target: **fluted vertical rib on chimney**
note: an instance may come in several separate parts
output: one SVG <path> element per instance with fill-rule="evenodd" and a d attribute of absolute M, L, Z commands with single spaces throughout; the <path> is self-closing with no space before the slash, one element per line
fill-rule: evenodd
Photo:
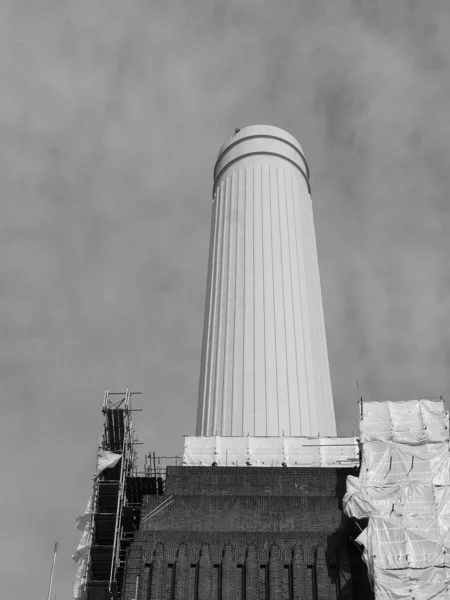
<path fill-rule="evenodd" d="M 197 424 L 197 436 L 318 436 L 336 436 L 336 429 L 327 350 L 308 168 L 303 152 L 297 140 L 284 130 L 275 127 L 258 125 L 244 128 L 236 132 L 221 148 L 214 172 L 213 210 Z"/>

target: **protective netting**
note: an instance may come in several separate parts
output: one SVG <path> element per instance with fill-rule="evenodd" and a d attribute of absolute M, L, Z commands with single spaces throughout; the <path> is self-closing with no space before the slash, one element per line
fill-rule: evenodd
<path fill-rule="evenodd" d="M 363 556 L 373 583 L 376 600 L 417 599 L 450 599 L 450 483 L 449 420 L 442 401 L 415 400 L 403 402 L 364 403 L 362 407 L 363 417 L 360 424 L 362 457 L 359 478 L 348 476 L 343 508 L 347 515 L 357 519 L 369 517 L 368 525 L 356 541 L 364 546 Z"/>

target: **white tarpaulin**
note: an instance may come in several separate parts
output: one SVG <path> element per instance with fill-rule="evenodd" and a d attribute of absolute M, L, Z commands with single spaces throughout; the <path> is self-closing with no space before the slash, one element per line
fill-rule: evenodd
<path fill-rule="evenodd" d="M 369 517 L 368 526 L 356 541 L 364 546 L 363 556 L 374 586 L 376 600 L 399 600 L 404 598 L 425 600 L 450 598 L 450 466 L 448 417 L 442 401 L 416 400 L 405 402 L 364 403 L 361 425 L 362 454 L 359 478 L 348 476 L 344 508 L 346 515 L 359 519 Z"/>
<path fill-rule="evenodd" d="M 87 574 L 87 565 L 88 557 L 86 556 L 79 560 L 73 588 L 73 598 L 76 600 L 86 600 L 87 596 L 86 588 Z"/>
<path fill-rule="evenodd" d="M 91 537 L 91 530 L 90 523 L 86 523 L 85 527 L 82 533 L 79 543 L 75 552 L 72 556 L 73 560 L 77 562 L 80 559 L 88 553 L 90 545 Z"/>
<path fill-rule="evenodd" d="M 112 468 L 118 463 L 122 456 L 119 454 L 104 450 L 99 450 L 97 457 L 97 471 L 94 477 L 95 480 L 100 474 L 104 470 L 108 468 Z"/>
<path fill-rule="evenodd" d="M 86 508 L 84 514 L 77 517 L 75 527 L 81 531 L 84 531 L 86 524 L 91 521 L 93 505 L 93 495 L 89 496 Z"/>
<path fill-rule="evenodd" d="M 375 596 L 377 600 L 446 600 L 450 599 L 450 569 L 447 568 L 430 567 L 422 569 L 410 569 L 390 570 L 379 568 L 376 569 L 374 582 Z"/>
<path fill-rule="evenodd" d="M 442 400 L 437 401 L 423 400 L 411 400 L 398 402 L 377 402 L 363 403 L 363 418 L 360 425 L 361 442 L 384 441 L 393 441 L 402 443 L 419 444 L 429 441 L 434 443 L 448 440 L 448 422 Z"/>
<path fill-rule="evenodd" d="M 209 437 L 200 437 L 186 436 L 183 457 L 183 464 L 190 466 L 210 466 L 214 464 L 218 466 L 256 466 L 269 467 L 273 466 L 348 467 L 359 466 L 359 447 L 356 438 L 310 437 L 223 437 L 219 436 Z"/>
<path fill-rule="evenodd" d="M 76 561 L 78 566 L 73 591 L 73 597 L 78 600 L 84 600 L 86 597 L 86 589 L 85 591 L 88 555 L 92 537 L 91 534 L 93 507 L 93 496 L 91 495 L 88 500 L 85 512 L 82 516 L 77 517 L 75 526 L 82 532 L 81 538 L 76 551 L 71 557 Z"/>

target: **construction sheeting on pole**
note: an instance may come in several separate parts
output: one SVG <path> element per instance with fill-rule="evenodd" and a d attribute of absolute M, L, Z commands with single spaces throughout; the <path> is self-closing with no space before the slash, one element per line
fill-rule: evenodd
<path fill-rule="evenodd" d="M 442 401 L 415 400 L 404 402 L 363 403 L 361 426 L 362 459 L 359 478 L 348 476 L 343 511 L 349 516 L 358 519 L 369 517 L 368 526 L 356 540 L 364 546 L 363 556 L 373 583 L 376 600 L 418 599 L 425 600 L 450 598 L 450 483 L 449 418 Z"/>
<path fill-rule="evenodd" d="M 352 467 L 359 465 L 359 446 L 356 438 L 315 437 L 254 437 L 250 436 L 240 437 L 224 437 L 220 436 L 206 437 L 200 437 L 186 436 L 183 457 L 183 464 L 189 466 L 210 466 L 214 464 L 218 466 L 252 466 L 269 467 L 273 466 L 330 467 Z"/>

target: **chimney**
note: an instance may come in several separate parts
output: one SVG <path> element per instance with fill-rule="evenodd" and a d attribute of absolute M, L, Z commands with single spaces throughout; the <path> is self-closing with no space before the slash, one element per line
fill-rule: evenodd
<path fill-rule="evenodd" d="M 255 125 L 236 130 L 220 149 L 214 172 L 212 220 L 196 436 L 335 436 L 336 432 L 322 302 L 308 168 L 302 148 L 293 136 L 278 127 Z"/>

